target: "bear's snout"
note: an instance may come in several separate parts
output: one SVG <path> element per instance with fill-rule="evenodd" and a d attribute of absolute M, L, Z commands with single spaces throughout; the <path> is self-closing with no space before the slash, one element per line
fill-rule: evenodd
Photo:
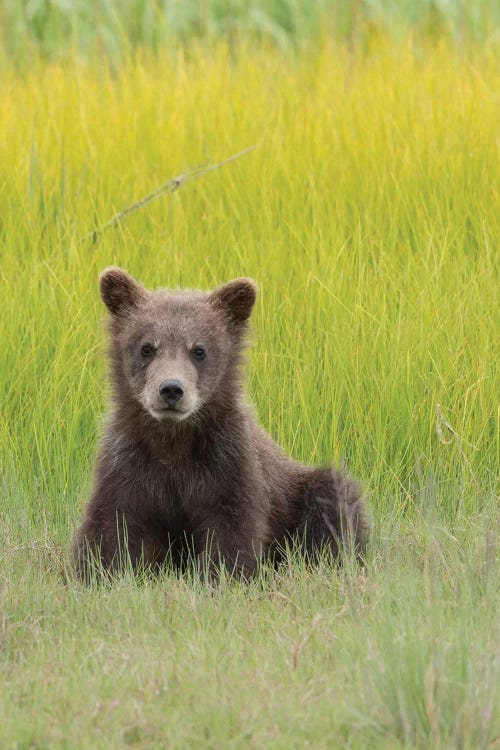
<path fill-rule="evenodd" d="M 159 388 L 159 394 L 161 399 L 169 406 L 173 406 L 183 398 L 184 394 L 184 387 L 182 382 L 177 379 L 166 379 L 161 382 Z"/>

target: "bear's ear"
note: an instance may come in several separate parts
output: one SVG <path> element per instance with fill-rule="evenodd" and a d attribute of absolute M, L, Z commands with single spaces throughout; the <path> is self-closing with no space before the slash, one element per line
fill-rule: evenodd
<path fill-rule="evenodd" d="M 209 297 L 209 302 L 214 308 L 222 310 L 230 322 L 237 324 L 244 323 L 249 318 L 256 300 L 257 290 L 257 285 L 252 279 L 246 278 L 238 278 L 218 288 L 211 293 Z"/>
<path fill-rule="evenodd" d="M 138 306 L 145 297 L 146 293 L 145 289 L 126 272 L 118 267 L 108 267 L 101 272 L 99 280 L 101 297 L 110 312 L 115 315 L 119 316 L 125 314 L 132 308 Z"/>

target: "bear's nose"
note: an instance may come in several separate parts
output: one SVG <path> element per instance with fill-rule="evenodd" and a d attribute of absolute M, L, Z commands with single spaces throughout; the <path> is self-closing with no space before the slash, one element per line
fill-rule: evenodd
<path fill-rule="evenodd" d="M 176 379 L 168 379 L 161 382 L 159 389 L 160 396 L 168 405 L 172 405 L 179 401 L 184 396 L 184 390 L 182 382 Z"/>

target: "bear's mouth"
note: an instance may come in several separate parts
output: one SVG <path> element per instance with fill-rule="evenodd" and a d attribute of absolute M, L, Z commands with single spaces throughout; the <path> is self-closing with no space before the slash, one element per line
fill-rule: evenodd
<path fill-rule="evenodd" d="M 160 407 L 150 410 L 148 410 L 152 416 L 159 420 L 163 421 L 168 420 L 177 421 L 181 421 L 187 418 L 191 414 L 191 410 L 183 410 L 174 406 L 166 406 L 164 407 Z"/>
<path fill-rule="evenodd" d="M 146 398 L 140 399 L 140 403 L 150 416 L 157 421 L 164 422 L 179 422 L 188 419 L 199 407 L 199 401 L 197 397 L 192 398 L 188 397 L 176 403 L 163 403 L 156 399 L 152 401 Z"/>

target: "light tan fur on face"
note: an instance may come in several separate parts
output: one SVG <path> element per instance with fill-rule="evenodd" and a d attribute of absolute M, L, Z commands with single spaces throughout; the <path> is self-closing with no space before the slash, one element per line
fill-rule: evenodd
<path fill-rule="evenodd" d="M 176 350 L 174 356 L 171 356 L 169 351 L 160 347 L 157 352 L 155 360 L 150 367 L 147 381 L 139 400 L 151 416 L 160 421 L 167 420 L 178 422 L 185 420 L 195 413 L 200 405 L 200 401 L 197 391 L 197 372 L 193 364 L 180 347 Z M 166 379 L 175 379 L 180 381 L 184 388 L 184 395 L 176 409 L 167 409 L 159 394 L 160 384 Z"/>

